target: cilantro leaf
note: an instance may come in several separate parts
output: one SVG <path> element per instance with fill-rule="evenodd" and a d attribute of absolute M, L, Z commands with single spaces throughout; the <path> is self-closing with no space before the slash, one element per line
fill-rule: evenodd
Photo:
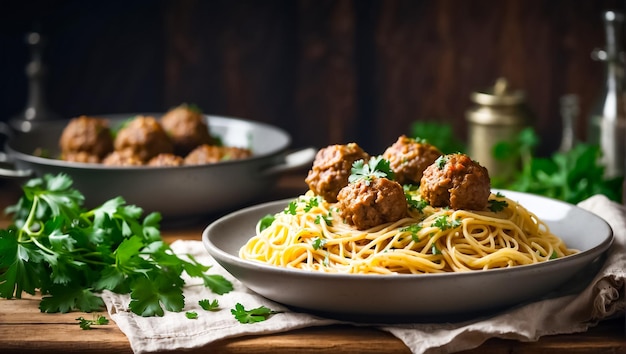
<path fill-rule="evenodd" d="M 194 311 L 187 311 L 185 314 L 185 316 L 189 319 L 197 319 L 198 317 L 198 313 Z"/>
<path fill-rule="evenodd" d="M 234 309 L 231 309 L 231 312 L 236 319 L 241 323 L 247 324 L 265 321 L 273 314 L 279 313 L 263 306 L 248 310 L 247 311 L 241 303 L 237 303 Z"/>

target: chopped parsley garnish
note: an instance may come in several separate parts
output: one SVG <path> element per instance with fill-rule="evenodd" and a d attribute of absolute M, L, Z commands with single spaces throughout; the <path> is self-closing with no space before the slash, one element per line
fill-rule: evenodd
<path fill-rule="evenodd" d="M 332 226 L 332 217 L 329 212 L 329 214 L 327 215 L 318 215 L 314 222 L 316 224 L 321 224 L 322 220 L 327 226 Z"/>
<path fill-rule="evenodd" d="M 198 316 L 197 312 L 193 311 L 187 311 L 185 314 L 185 316 L 189 319 L 197 319 L 198 317 Z"/>
<path fill-rule="evenodd" d="M 199 306 L 203 309 L 207 311 L 214 311 L 218 310 L 219 306 L 219 303 L 217 299 L 211 300 L 207 299 L 203 299 L 198 301 Z"/>
<path fill-rule="evenodd" d="M 308 212 L 315 207 L 318 207 L 319 205 L 319 197 L 315 196 L 317 197 L 310 198 L 307 202 L 304 208 L 304 212 Z"/>
<path fill-rule="evenodd" d="M 391 180 L 395 177 L 394 171 L 390 168 L 389 161 L 380 156 L 370 158 L 367 164 L 361 159 L 354 162 L 351 169 L 351 174 L 349 177 L 349 183 L 354 183 L 360 180 L 364 180 L 367 186 L 374 178 L 387 178 Z"/>
<path fill-rule="evenodd" d="M 448 161 L 448 157 L 444 156 L 446 155 L 442 155 L 438 157 L 435 162 L 436 166 L 441 170 L 444 169 L 445 166 Z"/>
<path fill-rule="evenodd" d="M 241 323 L 245 324 L 249 324 L 253 323 L 260 322 L 267 320 L 270 316 L 279 312 L 270 309 L 264 306 L 261 306 L 253 309 L 247 310 L 245 308 L 241 303 L 237 303 L 234 309 L 231 309 L 231 312 L 236 319 Z"/>
<path fill-rule="evenodd" d="M 441 255 L 442 253 L 434 243 L 431 248 L 431 253 L 434 255 Z"/>
<path fill-rule="evenodd" d="M 557 251 L 553 251 L 552 254 L 551 254 L 549 259 L 551 260 L 553 259 L 557 259 L 558 257 L 557 253 L 555 252 Z"/>
<path fill-rule="evenodd" d="M 419 242 L 418 232 L 423 228 L 421 224 L 412 224 L 401 229 L 401 231 L 405 232 L 409 232 L 411 235 L 412 240 L 415 242 Z"/>
<path fill-rule="evenodd" d="M 266 214 L 259 222 L 259 227 L 261 231 L 265 230 L 266 228 L 270 227 L 275 220 L 275 216 L 271 214 Z"/>
<path fill-rule="evenodd" d="M 327 241 L 326 240 L 319 237 L 318 237 L 314 239 L 312 243 L 313 249 L 316 250 L 320 249 L 324 247 Z"/>
<path fill-rule="evenodd" d="M 297 202 L 295 199 L 293 202 L 292 200 L 286 208 L 285 207 L 284 213 L 287 214 L 296 215 L 297 206 Z"/>
<path fill-rule="evenodd" d="M 424 200 L 420 199 L 413 199 L 413 196 L 407 193 L 405 193 L 405 197 L 407 201 L 408 207 L 412 210 L 418 210 L 419 212 L 423 212 L 423 210 L 427 205 L 428 207 L 428 202 Z"/>
<path fill-rule="evenodd" d="M 24 194 L 16 204 L 6 209 L 8 213 L 13 213 L 13 224 L 6 229 L 0 229 L 0 298 L 21 298 L 22 293 L 34 294 L 38 289 L 43 295 L 39 307 L 42 312 L 96 311 L 104 307 L 99 292 L 105 289 L 130 295 L 129 307 L 132 312 L 141 316 L 164 316 L 164 311 L 181 312 L 184 306 L 183 286 L 186 282 L 180 277 L 184 271 L 191 277 L 201 278 L 206 286 L 219 295 L 229 292 L 233 289 L 232 283 L 220 275 L 210 275 L 206 272 L 212 267 L 200 264 L 193 257 L 179 258 L 161 238 L 159 229 L 160 213 L 153 212 L 142 218 L 143 209 L 133 205 L 127 205 L 121 197 L 114 198 L 93 209 L 84 209 L 82 205 L 84 197 L 79 191 L 72 188 L 72 180 L 67 174 L 47 175 L 29 180 L 23 187 Z"/>
<path fill-rule="evenodd" d="M 444 230 L 456 228 L 460 226 L 461 224 L 461 220 L 459 219 L 449 220 L 449 219 L 448 215 L 442 215 L 438 217 L 437 217 L 433 223 L 433 226 L 440 228 L 442 231 Z"/>
<path fill-rule="evenodd" d="M 488 209 L 493 212 L 498 212 L 504 210 L 508 205 L 507 201 L 503 200 L 499 200 L 491 199 L 488 204 Z"/>

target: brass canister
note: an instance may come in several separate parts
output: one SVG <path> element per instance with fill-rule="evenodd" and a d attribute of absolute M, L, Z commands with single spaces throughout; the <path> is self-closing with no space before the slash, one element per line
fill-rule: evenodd
<path fill-rule="evenodd" d="M 531 115 L 526 105 L 525 94 L 521 91 L 511 89 L 506 79 L 499 77 L 494 86 L 482 91 L 473 92 L 469 98 L 475 105 L 466 112 L 466 118 L 468 122 L 468 152 L 469 156 L 487 168 L 491 178 L 505 181 L 511 179 L 519 166 L 519 159 L 497 159 L 494 155 L 494 146 L 501 142 L 510 142 L 512 145 L 522 129 L 530 123 Z"/>

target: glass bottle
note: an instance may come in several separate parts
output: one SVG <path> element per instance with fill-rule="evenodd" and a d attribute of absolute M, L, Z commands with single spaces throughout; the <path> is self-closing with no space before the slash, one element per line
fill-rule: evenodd
<path fill-rule="evenodd" d="M 588 143 L 597 144 L 601 147 L 602 157 L 601 162 L 605 167 L 605 174 L 607 178 L 623 176 L 626 163 L 626 122 L 625 107 L 626 101 L 624 83 L 624 60 L 622 48 L 622 35 L 624 20 L 624 14 L 613 11 L 605 11 L 603 16 L 606 38 L 606 46 L 605 50 L 597 49 L 592 52 L 592 58 L 605 64 L 605 85 L 597 104 L 591 112 L 588 136 Z"/>

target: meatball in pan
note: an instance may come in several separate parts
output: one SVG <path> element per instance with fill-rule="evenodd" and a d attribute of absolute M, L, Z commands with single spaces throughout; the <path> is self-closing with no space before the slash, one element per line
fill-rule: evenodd
<path fill-rule="evenodd" d="M 184 104 L 168 111 L 161 119 L 161 124 L 173 143 L 175 155 L 184 156 L 188 154 L 197 147 L 204 144 L 212 144 L 212 138 L 208 127 L 201 112 L 197 107 Z"/>
<path fill-rule="evenodd" d="M 125 155 L 132 155 L 138 157 L 143 163 L 147 163 L 150 159 L 162 153 L 173 153 L 174 150 L 172 142 L 157 119 L 151 116 L 136 116 L 118 131 L 117 135 L 114 142 L 114 147 L 116 151 L 126 151 Z"/>
<path fill-rule="evenodd" d="M 109 127 L 107 120 L 101 118 L 91 117 L 83 115 L 76 118 L 71 119 L 62 132 L 59 142 L 59 146 L 61 150 L 61 159 L 68 161 L 85 162 L 101 162 L 99 161 L 114 150 L 112 133 Z"/>

